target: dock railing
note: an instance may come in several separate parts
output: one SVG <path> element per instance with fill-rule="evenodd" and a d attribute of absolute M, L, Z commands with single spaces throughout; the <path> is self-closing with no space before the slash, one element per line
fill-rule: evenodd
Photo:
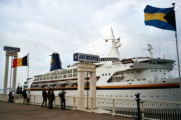
<path fill-rule="evenodd" d="M 85 111 L 89 112 L 98 113 L 111 114 L 112 116 L 117 115 L 131 117 L 137 116 L 138 114 L 137 109 L 137 105 L 136 100 L 125 99 L 107 98 L 102 98 L 96 97 L 98 98 L 86 97 L 66 96 L 66 109 L 79 110 L 78 105 L 78 99 L 84 99 L 84 109 L 81 109 L 81 111 Z M 181 120 L 181 102 L 173 102 L 157 101 L 141 100 L 140 103 L 140 111 L 141 111 L 140 115 L 142 119 L 143 120 L 148 120 L 152 119 L 161 120 Z M 29 104 L 36 105 L 42 105 L 42 103 L 43 99 L 41 95 L 31 95 L 30 101 Z M 56 96 L 55 95 L 55 99 L 52 107 L 61 108 L 61 101 L 60 97 Z M 22 103 L 22 95 L 16 94 L 15 94 L 14 98 L 14 102 L 17 103 Z M 9 97 L 8 94 L 0 94 L 0 100 L 3 101 L 8 101 Z M 95 102 L 96 107 L 91 103 Z M 47 102 L 48 104 L 48 99 Z"/>

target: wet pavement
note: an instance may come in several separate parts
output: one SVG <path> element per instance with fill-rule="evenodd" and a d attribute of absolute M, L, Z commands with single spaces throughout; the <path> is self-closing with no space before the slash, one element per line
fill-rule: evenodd
<path fill-rule="evenodd" d="M 47 109 L 47 108 L 35 105 L 24 105 L 16 103 L 10 103 L 2 101 L 0 101 L 0 120 L 46 120 L 44 119 L 49 120 L 136 120 L 133 118 L 118 116 L 114 116 L 107 114 L 103 114 L 93 113 L 81 111 L 68 109 L 66 110 L 62 110 L 58 108 L 51 109 Z"/>

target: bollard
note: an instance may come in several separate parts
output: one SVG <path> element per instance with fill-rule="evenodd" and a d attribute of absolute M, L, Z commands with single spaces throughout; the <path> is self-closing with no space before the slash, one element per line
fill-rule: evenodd
<path fill-rule="evenodd" d="M 135 100 L 137 101 L 137 110 L 138 112 L 136 120 L 142 120 L 140 114 L 140 104 L 139 104 L 141 99 L 140 98 L 140 94 L 142 93 L 138 93 L 134 95 L 136 96 Z"/>

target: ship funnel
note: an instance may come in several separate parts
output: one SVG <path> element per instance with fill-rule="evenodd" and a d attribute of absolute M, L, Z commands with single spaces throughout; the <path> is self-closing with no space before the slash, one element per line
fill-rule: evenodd
<path fill-rule="evenodd" d="M 54 53 L 51 55 L 52 57 L 50 65 L 50 71 L 57 70 L 58 69 L 62 69 L 62 65 L 61 67 L 62 64 L 58 53 Z"/>

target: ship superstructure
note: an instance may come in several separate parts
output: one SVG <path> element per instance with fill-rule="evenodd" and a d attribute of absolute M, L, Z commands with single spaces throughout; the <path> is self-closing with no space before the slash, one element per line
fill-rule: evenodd
<path fill-rule="evenodd" d="M 120 42 L 120 38 L 116 39 L 115 40 L 113 30 L 111 35 L 113 36 L 112 43 L 112 47 L 108 55 L 109 56 L 100 56 L 100 63 L 95 63 L 96 67 L 97 89 L 97 97 L 106 97 L 125 98 L 134 99 L 134 93 L 141 93 L 142 99 L 154 100 L 171 101 L 181 101 L 181 96 L 179 92 L 180 86 L 179 82 L 179 78 L 174 78 L 170 71 L 172 71 L 174 66 L 174 60 L 167 59 L 153 58 L 151 50 L 152 48 L 150 44 L 147 49 L 150 53 L 150 57 L 135 57 L 127 59 L 121 58 L 118 49 L 122 45 L 118 42 Z M 77 63 L 73 64 L 66 69 L 57 69 L 44 74 L 35 76 L 26 82 L 26 83 L 30 89 L 34 94 L 38 94 L 39 92 L 35 90 L 43 88 L 55 87 L 53 88 L 58 91 L 63 87 L 69 91 L 67 95 L 72 96 L 77 96 L 77 91 Z M 89 74 L 85 71 L 85 86 L 89 86 Z"/>

